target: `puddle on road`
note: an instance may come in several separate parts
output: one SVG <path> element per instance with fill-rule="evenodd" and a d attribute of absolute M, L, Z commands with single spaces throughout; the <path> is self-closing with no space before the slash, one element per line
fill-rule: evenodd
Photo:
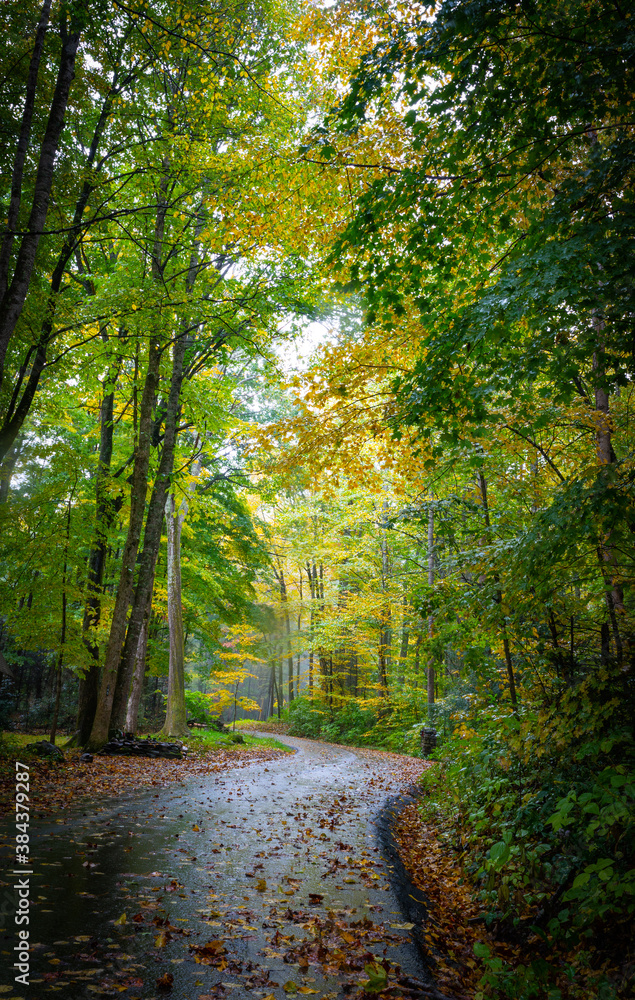
<path fill-rule="evenodd" d="M 104 995 L 143 1000 L 161 996 L 181 1000 L 221 997 L 311 995 L 328 998 L 355 996 L 369 961 L 383 962 L 387 971 L 396 962 L 405 974 L 431 985 L 403 921 L 374 837 L 373 819 L 388 795 L 400 789 L 394 761 L 370 764 L 354 752 L 289 739 L 299 750 L 295 756 L 209 775 L 179 786 L 143 791 L 93 816 L 87 807 L 54 823 L 32 828 L 33 868 L 37 874 L 31 877 L 31 979 L 28 1000 L 38 1000 L 55 992 L 70 1000 Z M 1 936 L 4 959 L 16 943 L 15 928 L 9 922 Z"/>

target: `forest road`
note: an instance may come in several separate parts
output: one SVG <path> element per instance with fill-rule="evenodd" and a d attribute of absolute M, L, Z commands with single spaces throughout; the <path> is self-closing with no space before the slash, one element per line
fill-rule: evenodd
<path fill-rule="evenodd" d="M 30 986 L 14 983 L 13 950 L 18 939 L 13 917 L 15 897 L 3 878 L 2 1000 L 42 1000 L 56 992 L 66 1000 L 114 995 L 129 1000 L 168 997 L 178 1000 L 255 997 L 280 1000 L 294 994 L 333 998 L 359 996 L 369 973 L 363 968 L 376 959 L 375 984 L 402 982 L 401 997 L 427 997 L 437 992 L 404 921 L 377 838 L 376 823 L 387 800 L 405 790 L 408 780 L 406 759 L 282 736 L 297 752 L 272 761 L 250 763 L 168 787 L 146 789 L 92 808 L 85 801 L 56 822 L 36 823 L 31 827 L 30 924 Z M 7 916 L 6 897 L 13 899 Z"/>

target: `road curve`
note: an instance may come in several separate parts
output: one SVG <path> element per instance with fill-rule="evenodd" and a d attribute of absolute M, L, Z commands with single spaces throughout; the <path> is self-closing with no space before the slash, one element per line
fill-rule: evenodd
<path fill-rule="evenodd" d="M 296 753 L 267 763 L 254 763 L 160 789 L 144 789 L 94 810 L 85 801 L 61 819 L 32 827 L 31 925 L 31 985 L 27 988 L 16 986 L 12 968 L 3 971 L 6 1000 L 20 996 L 40 1000 L 57 991 L 67 1000 L 112 996 L 141 1000 L 162 996 L 180 1000 L 255 997 L 281 999 L 296 992 L 330 998 L 355 996 L 368 976 L 363 967 L 375 960 L 377 973 L 405 983 L 403 996 L 417 996 L 415 979 L 428 994 L 436 992 L 404 920 L 375 827 L 387 799 L 404 791 L 412 778 L 400 757 L 350 749 L 286 736 L 282 738 Z M 17 938 L 11 915 L 3 930 L 3 954 L 11 953 Z"/>

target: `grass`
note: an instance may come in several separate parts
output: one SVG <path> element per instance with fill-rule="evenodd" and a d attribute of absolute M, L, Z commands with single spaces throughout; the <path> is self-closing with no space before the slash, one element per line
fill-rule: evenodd
<path fill-rule="evenodd" d="M 0 732 L 0 756 L 5 756 L 14 757 L 29 744 L 46 740 L 48 743 L 48 736 L 40 734 L 26 733 L 19 733 L 12 731 L 5 730 Z M 56 746 L 63 751 L 71 738 L 70 734 L 59 733 L 56 740 Z"/>
<path fill-rule="evenodd" d="M 256 737 L 240 732 L 243 742 L 239 743 L 232 739 L 232 732 L 219 732 L 215 730 L 202 730 L 198 729 L 190 731 L 185 743 L 190 749 L 204 752 L 219 749 L 226 749 L 236 746 L 273 748 L 287 752 L 292 752 L 292 748 L 271 737 Z M 169 738 L 163 737 L 158 732 L 150 735 L 164 742 L 169 742 Z"/>
<path fill-rule="evenodd" d="M 218 749 L 226 749 L 236 746 L 273 748 L 287 752 L 292 752 L 292 748 L 269 736 L 265 737 L 254 737 L 242 732 L 243 743 L 238 743 L 231 739 L 232 733 L 223 733 L 212 730 L 196 730 L 190 732 L 185 742 L 190 749 L 199 752 L 206 752 Z M 46 738 L 38 734 L 20 733 L 9 731 L 3 731 L 0 735 L 0 756 L 16 757 L 23 748 L 30 743 L 37 742 Z M 59 734 L 55 744 L 63 751 L 71 737 L 66 734 Z M 144 733 L 138 733 L 141 738 L 149 734 L 163 743 L 170 740 L 157 732 L 148 734 Z"/>

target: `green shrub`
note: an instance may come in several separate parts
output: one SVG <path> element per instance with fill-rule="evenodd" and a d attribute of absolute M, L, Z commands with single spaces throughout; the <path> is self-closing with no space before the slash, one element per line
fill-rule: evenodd
<path fill-rule="evenodd" d="M 201 724 L 209 724 L 212 720 L 209 710 L 209 698 L 201 692 L 197 691 L 191 691 L 185 690 L 185 700 L 188 719 Z"/>
<path fill-rule="evenodd" d="M 520 998 L 560 996 L 552 987 L 557 971 L 567 968 L 575 981 L 580 977 L 580 965 L 569 967 L 562 957 L 573 949 L 582 954 L 589 943 L 609 951 L 627 938 L 635 910 L 635 785 L 633 773 L 634 745 L 629 730 L 616 728 L 608 738 L 593 723 L 592 706 L 586 719 L 582 708 L 575 725 L 551 712 L 539 717 L 523 710 L 517 715 L 490 709 L 456 718 L 454 731 L 435 755 L 440 765 L 424 774 L 424 812 L 441 820 L 449 842 L 467 853 L 487 922 L 510 940 L 526 942 L 533 936 L 542 941 L 535 958 L 526 967 L 513 969 L 496 956 L 480 954 L 486 969 L 481 996 Z M 599 978 L 585 995 L 610 998 L 615 993 L 610 983 Z"/>

